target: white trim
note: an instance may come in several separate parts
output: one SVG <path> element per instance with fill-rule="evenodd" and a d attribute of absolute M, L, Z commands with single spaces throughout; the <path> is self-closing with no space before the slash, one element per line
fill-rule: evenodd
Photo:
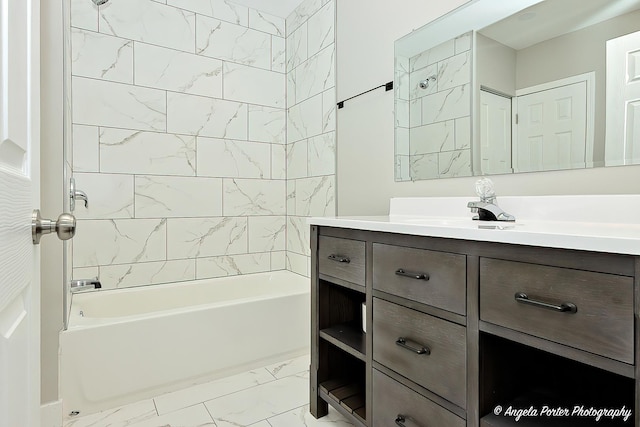
<path fill-rule="evenodd" d="M 40 409 L 41 417 L 41 427 L 63 427 L 63 412 L 62 400 L 58 400 L 41 405 Z"/>

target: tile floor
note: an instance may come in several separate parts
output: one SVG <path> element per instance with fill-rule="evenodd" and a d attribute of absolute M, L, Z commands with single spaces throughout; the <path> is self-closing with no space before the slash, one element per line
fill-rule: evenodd
<path fill-rule="evenodd" d="M 309 355 L 297 358 L 163 395 L 125 406 L 82 417 L 65 420 L 64 427 L 198 427 L 211 426 L 224 427 L 231 426 L 276 427 L 308 427 L 319 426 L 345 427 L 353 426 L 331 407 L 327 416 L 317 420 L 308 413 L 309 389 Z"/>

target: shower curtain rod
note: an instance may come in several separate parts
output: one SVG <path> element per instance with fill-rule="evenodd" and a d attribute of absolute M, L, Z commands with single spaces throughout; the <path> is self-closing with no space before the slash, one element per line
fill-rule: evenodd
<path fill-rule="evenodd" d="M 353 99 L 360 96 L 383 87 L 384 87 L 386 92 L 393 89 L 393 81 L 391 81 L 387 83 L 373 88 L 351 97 L 337 103 L 338 110 L 344 107 L 344 103 L 349 100 Z"/>

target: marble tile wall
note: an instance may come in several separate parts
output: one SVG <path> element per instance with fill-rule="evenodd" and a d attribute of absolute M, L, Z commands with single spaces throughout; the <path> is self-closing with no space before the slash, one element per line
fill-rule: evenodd
<path fill-rule="evenodd" d="M 336 147 L 335 124 L 336 120 L 335 61 L 335 0 L 306 0 L 286 18 L 287 124 L 286 163 L 287 172 L 286 205 L 286 268 L 308 277 L 310 273 L 310 259 L 309 228 L 306 217 L 336 215 Z"/>
<path fill-rule="evenodd" d="M 323 30 L 331 10 L 318 6 L 305 22 L 305 40 L 308 30 L 312 40 L 298 71 L 286 61 L 286 20 L 223 0 L 113 0 L 99 8 L 86 0 L 71 0 L 71 43 L 72 169 L 78 188 L 89 195 L 89 208 L 77 207 L 78 231 L 72 247 L 73 278 L 99 276 L 105 289 L 286 269 L 287 231 L 291 223 L 302 229 L 302 215 L 318 212 L 322 202 L 312 194 L 314 184 L 325 190 L 334 184 L 324 182 L 335 168 L 326 164 L 335 145 L 324 100 L 330 101 L 333 85 L 333 35 Z M 317 131 L 294 140 L 306 142 L 314 166 L 305 167 L 304 179 L 300 180 L 299 216 L 287 219 L 287 75 L 298 72 L 301 85 L 293 95 L 302 119 L 308 121 L 306 99 L 317 97 Z M 295 255 L 308 255 L 305 245 L 293 238 Z M 288 262 L 302 272 L 301 261 Z M 323 67 L 317 74 L 312 67 Z"/>
<path fill-rule="evenodd" d="M 396 58 L 396 77 L 398 84 L 396 91 L 396 132 L 395 163 L 397 180 L 440 178 L 471 175 L 471 123 L 470 119 L 471 99 L 471 33 L 467 33 L 410 58 Z M 427 88 L 420 88 L 420 82 L 426 79 L 430 80 Z"/>

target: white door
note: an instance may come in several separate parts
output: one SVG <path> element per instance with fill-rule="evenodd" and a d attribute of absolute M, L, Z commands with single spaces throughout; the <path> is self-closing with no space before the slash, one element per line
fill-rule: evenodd
<path fill-rule="evenodd" d="M 480 122 L 480 138 L 481 148 L 480 152 L 481 160 L 481 170 L 483 174 L 500 174 L 512 172 L 511 163 L 511 135 L 512 123 L 511 98 L 481 90 L 480 95 L 480 109 L 481 113 Z"/>
<path fill-rule="evenodd" d="M 536 92 L 516 98 L 516 105 L 517 119 L 515 124 L 517 139 L 514 145 L 514 169 L 518 172 L 553 170 L 585 167 L 586 158 L 587 130 L 587 86 L 585 81 Z"/>
<path fill-rule="evenodd" d="M 640 164 L 640 31 L 607 41 L 606 50 L 606 118 L 605 151 L 605 160 L 607 165 Z"/>
<path fill-rule="evenodd" d="M 39 427 L 40 391 L 40 293 L 39 252 L 32 242 L 31 231 L 31 211 L 38 206 L 39 192 L 39 146 L 40 142 L 39 91 L 39 0 L 0 0 L 0 241 L 0 427 Z"/>

